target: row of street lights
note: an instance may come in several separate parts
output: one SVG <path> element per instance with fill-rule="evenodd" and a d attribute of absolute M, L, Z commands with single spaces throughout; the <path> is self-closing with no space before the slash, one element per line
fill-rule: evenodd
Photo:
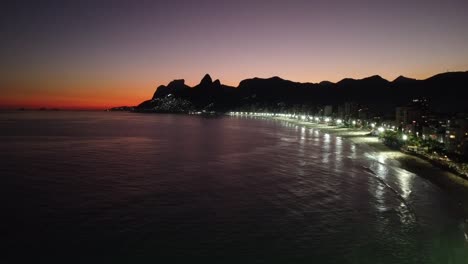
<path fill-rule="evenodd" d="M 335 119 L 331 117 L 325 117 L 306 115 L 295 114 L 273 113 L 251 112 L 230 112 L 229 115 L 234 116 L 245 116 L 268 117 L 278 117 L 294 119 L 316 123 L 324 122 L 328 125 L 337 125 L 339 126 L 344 125 L 347 123 L 353 126 L 360 124 L 362 124 L 362 120 L 350 120 L 347 122 L 342 119 Z M 374 122 L 369 125 L 375 133 L 372 134 L 378 135 L 388 130 L 396 131 L 396 127 L 387 124 L 383 124 L 377 127 L 377 123 Z M 403 133 L 402 138 L 403 142 L 404 141 L 408 140 L 408 135 L 404 134 Z"/>

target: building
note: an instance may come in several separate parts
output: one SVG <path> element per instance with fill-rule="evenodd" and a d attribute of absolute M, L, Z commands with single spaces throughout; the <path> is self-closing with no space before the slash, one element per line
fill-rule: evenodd
<path fill-rule="evenodd" d="M 399 107 L 396 108 L 396 115 L 395 120 L 397 125 L 399 129 L 413 134 L 418 135 L 422 134 L 422 127 L 427 115 L 428 111 L 428 101 L 424 97 L 420 99 L 413 99 L 408 105 Z"/>
<path fill-rule="evenodd" d="M 324 108 L 324 110 L 323 115 L 328 117 L 332 116 L 333 112 L 333 106 L 331 105 L 326 105 Z"/>
<path fill-rule="evenodd" d="M 448 116 L 439 114 L 429 114 L 431 115 L 426 115 L 422 125 L 422 139 L 427 140 L 431 139 L 437 141 L 441 143 L 445 143 L 445 136 L 447 125 Z"/>
<path fill-rule="evenodd" d="M 343 105 L 339 105 L 337 108 L 337 111 L 335 117 L 342 119 L 345 119 L 345 114 L 344 107 Z"/>
<path fill-rule="evenodd" d="M 353 102 L 346 102 L 344 105 L 344 118 L 346 119 L 357 118 L 358 116 L 359 107 L 357 103 Z"/>
<path fill-rule="evenodd" d="M 370 115 L 369 114 L 369 109 L 367 108 L 362 108 L 358 110 L 358 119 L 362 120 L 366 120 L 368 119 Z"/>
<path fill-rule="evenodd" d="M 420 123 L 422 118 L 422 114 L 420 109 L 414 107 L 408 106 L 404 106 L 406 107 L 397 107 L 396 110 L 396 122 L 400 127 L 404 127 L 409 124 L 418 123 Z"/>
<path fill-rule="evenodd" d="M 412 106 L 417 108 L 421 110 L 421 111 L 424 115 L 428 113 L 429 109 L 429 103 L 427 99 L 423 97 L 424 98 L 416 98 L 412 100 L 411 104 Z"/>
<path fill-rule="evenodd" d="M 447 151 L 462 155 L 468 155 L 468 116 L 459 116 L 447 121 L 447 127 L 445 137 L 445 144 Z"/>

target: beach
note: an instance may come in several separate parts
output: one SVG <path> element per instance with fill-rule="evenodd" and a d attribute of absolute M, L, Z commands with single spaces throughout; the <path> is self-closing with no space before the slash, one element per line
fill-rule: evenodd
<path fill-rule="evenodd" d="M 395 161 L 399 167 L 417 175 L 425 178 L 446 191 L 453 197 L 457 204 L 456 206 L 462 208 L 465 218 L 468 219 L 468 181 L 453 173 L 442 169 L 433 165 L 428 161 L 416 156 L 397 150 L 389 148 L 375 136 L 370 135 L 370 131 L 361 129 L 332 126 L 325 124 L 314 123 L 283 117 L 272 117 L 273 119 L 292 123 L 311 128 L 340 137 L 349 140 L 358 146 L 364 146 L 369 148 L 379 156 L 379 159 L 387 160 L 388 159 Z"/>

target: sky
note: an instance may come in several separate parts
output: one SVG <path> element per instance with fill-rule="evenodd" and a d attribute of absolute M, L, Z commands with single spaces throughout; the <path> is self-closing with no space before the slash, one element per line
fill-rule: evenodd
<path fill-rule="evenodd" d="M 123 105 L 135 105 L 151 97 L 156 88 L 175 79 L 185 79 L 188 85 L 196 85 L 206 73 L 228 85 L 236 86 L 245 78 L 279 76 L 285 79 L 302 82 L 338 81 L 344 78 L 362 78 L 377 74 L 391 81 L 400 75 L 420 79 L 424 79 L 441 72 L 468 70 L 468 0 L 395 0 L 391 1 L 369 0 L 354 1 L 350 0 L 267 1 L 263 0 L 238 1 L 205 0 L 191 1 L 172 0 L 168 1 L 98 1 L 63 1 L 3 1 L 0 13 L 0 30 L 2 37 L 0 44 L 0 108 L 35 107 L 54 107 L 76 109 L 101 109 Z"/>

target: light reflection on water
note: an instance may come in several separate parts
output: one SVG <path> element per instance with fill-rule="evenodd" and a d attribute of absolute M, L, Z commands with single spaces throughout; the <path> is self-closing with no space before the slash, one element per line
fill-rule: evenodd
<path fill-rule="evenodd" d="M 9 247 L 36 250 L 52 250 L 86 257 L 98 253 L 115 261 L 152 259 L 171 256 L 174 261 L 202 260 L 206 262 L 263 263 L 367 263 L 448 263 L 467 263 L 466 233 L 461 232 L 462 221 L 452 209 L 450 199 L 439 189 L 416 175 L 402 169 L 392 160 L 371 150 L 330 134 L 284 122 L 243 118 L 206 119 L 197 117 L 166 115 L 145 115 L 125 113 L 39 113 L 16 114 L 8 114 L 8 123 L 0 113 L 0 139 L 3 150 L 0 157 L 5 165 L 0 172 L 4 180 L 1 191 L 11 203 L 1 209 L 9 216 L 5 232 Z"/>

